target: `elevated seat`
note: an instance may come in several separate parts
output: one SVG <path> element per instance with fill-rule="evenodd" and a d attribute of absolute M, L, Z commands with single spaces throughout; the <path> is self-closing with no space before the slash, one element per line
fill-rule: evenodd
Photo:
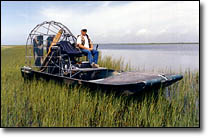
<path fill-rule="evenodd" d="M 56 44 L 59 45 L 61 48 L 61 53 L 63 57 L 65 57 L 70 56 L 68 57 L 73 58 L 78 57 L 80 61 L 80 57 L 86 56 L 84 57 L 86 57 L 86 61 L 88 61 L 87 54 L 82 52 L 79 48 L 76 48 L 75 44 L 72 44 L 68 41 L 61 41 L 58 43 Z"/>
<path fill-rule="evenodd" d="M 71 57 L 81 57 L 82 55 L 82 51 L 81 53 L 80 49 L 76 48 L 75 45 L 76 44 L 72 44 L 68 41 L 61 41 L 56 45 L 59 45 L 61 49 L 61 54 L 66 54 Z"/>

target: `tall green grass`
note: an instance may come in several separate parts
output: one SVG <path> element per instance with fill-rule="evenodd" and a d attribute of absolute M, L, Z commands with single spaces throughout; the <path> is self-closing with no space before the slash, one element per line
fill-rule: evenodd
<path fill-rule="evenodd" d="M 58 84 L 53 81 L 47 82 L 43 80 L 24 81 L 20 72 L 20 67 L 24 65 L 24 56 L 25 54 L 24 47 L 15 47 L 1 50 L 1 127 L 199 127 L 199 72 L 193 72 L 187 71 L 183 72 L 184 78 L 180 82 L 175 84 L 168 88 L 159 90 L 158 99 L 153 95 L 145 96 L 140 101 L 134 98 L 130 98 L 125 96 L 115 96 L 114 93 L 106 94 L 99 90 L 93 91 L 79 86 L 73 87 L 62 84 L 63 85 Z M 108 68 L 112 68 L 118 70 L 131 70 L 130 65 L 124 65 L 123 60 L 115 60 L 110 57 L 101 58 L 100 56 L 99 64 Z"/>

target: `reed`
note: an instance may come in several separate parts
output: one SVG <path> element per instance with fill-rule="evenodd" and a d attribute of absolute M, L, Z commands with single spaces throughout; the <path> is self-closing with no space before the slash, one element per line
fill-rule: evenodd
<path fill-rule="evenodd" d="M 20 72 L 20 67 L 24 65 L 24 47 L 15 47 L 1 50 L 1 127 L 199 127 L 199 72 L 189 71 L 182 72 L 184 76 L 183 80 L 165 89 L 159 89 L 157 99 L 154 95 L 144 96 L 140 101 L 135 98 L 130 98 L 126 96 L 117 96 L 113 93 L 107 94 L 99 90 L 90 91 L 88 88 L 84 88 L 79 86 L 73 87 L 51 81 L 47 82 L 43 80 L 24 81 Z M 101 58 L 100 56 L 99 64 L 108 68 L 112 68 L 118 70 L 131 70 L 130 65 L 124 65 L 123 60 L 116 60 L 109 57 Z M 170 72 L 167 69 L 166 72 Z"/>

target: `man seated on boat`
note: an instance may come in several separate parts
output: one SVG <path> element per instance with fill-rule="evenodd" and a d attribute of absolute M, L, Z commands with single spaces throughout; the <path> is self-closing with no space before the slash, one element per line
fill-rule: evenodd
<path fill-rule="evenodd" d="M 80 48 L 83 53 L 87 55 L 89 62 L 93 68 L 97 68 L 99 67 L 98 63 L 97 65 L 99 53 L 97 50 L 93 49 L 93 45 L 88 35 L 87 34 L 87 30 L 86 28 L 82 28 L 81 31 L 81 35 L 78 35 L 77 40 L 77 44 L 79 48 Z"/>

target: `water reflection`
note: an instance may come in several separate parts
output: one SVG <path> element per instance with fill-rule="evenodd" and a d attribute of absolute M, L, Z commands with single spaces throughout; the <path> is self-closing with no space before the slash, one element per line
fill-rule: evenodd
<path fill-rule="evenodd" d="M 150 70 L 157 69 L 168 69 L 174 71 L 183 71 L 188 69 L 191 70 L 199 70 L 199 45 L 197 44 L 183 44 L 179 45 L 175 44 L 176 45 L 173 44 L 169 45 L 118 45 L 100 45 L 100 50 L 102 53 L 102 57 L 107 56 L 111 56 L 114 58 L 118 59 L 122 57 L 125 63 L 131 63 L 131 64 L 134 68 L 138 68 L 150 71 Z"/>

